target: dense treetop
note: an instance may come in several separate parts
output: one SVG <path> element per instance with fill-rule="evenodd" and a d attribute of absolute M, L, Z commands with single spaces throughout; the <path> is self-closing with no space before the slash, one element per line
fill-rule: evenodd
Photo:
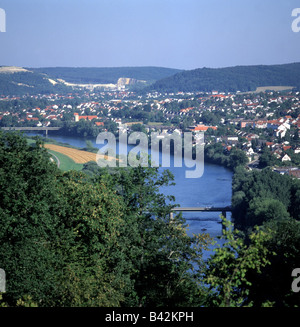
<path fill-rule="evenodd" d="M 0 74 L 0 84 L 1 94 L 10 95 L 48 93 L 55 93 L 69 89 L 57 79 L 62 79 L 70 83 L 85 84 L 116 84 L 119 78 L 123 77 L 138 80 L 147 81 L 146 87 L 140 86 L 138 91 L 145 92 L 153 91 L 164 92 L 191 92 L 195 91 L 210 92 L 214 90 L 221 92 L 251 91 L 255 91 L 257 87 L 266 86 L 288 86 L 299 88 L 300 84 L 299 74 L 300 70 L 300 63 L 290 63 L 292 64 L 272 65 L 240 66 L 221 68 L 201 68 L 184 71 L 177 69 L 158 67 L 80 67 L 76 68 L 72 67 L 57 67 L 31 68 L 27 71 L 18 72 L 11 74 Z M 49 78 L 58 81 L 58 84 L 54 85 L 50 83 Z"/>
<path fill-rule="evenodd" d="M 251 91 L 255 91 L 257 87 L 266 86 L 291 86 L 299 88 L 300 84 L 299 71 L 300 73 L 300 63 L 292 63 L 294 64 L 274 65 L 240 66 L 221 68 L 202 68 L 181 72 L 169 77 L 167 77 L 154 83 L 151 87 L 152 90 L 163 92 L 178 92 L 176 91 L 186 92 L 201 91 L 210 92 L 214 90 L 221 92 Z"/>
<path fill-rule="evenodd" d="M 186 230 L 186 222 L 180 214 L 170 217 L 170 210 L 175 204 L 175 197 L 160 194 L 160 186 L 172 186 L 173 175 L 167 170 L 161 172 L 156 168 L 131 167 L 125 168 L 99 168 L 95 162 L 86 163 L 82 172 L 71 171 L 63 173 L 50 160 L 49 155 L 38 138 L 35 143 L 28 144 L 26 139 L 15 133 L 0 132 L 0 222 L 0 267 L 5 270 L 7 279 L 6 293 L 0 295 L 0 305 L 91 307 L 96 306 L 137 306 L 141 307 L 154 306 L 294 306 L 299 304 L 299 295 L 291 291 L 291 271 L 300 264 L 300 226 L 299 222 L 300 183 L 288 176 L 282 176 L 268 170 L 248 172 L 242 167 L 243 159 L 236 152 L 234 160 L 242 165 L 234 165 L 233 196 L 232 201 L 234 226 L 224 220 L 223 240 L 206 262 L 202 255 L 212 241 L 207 234 L 188 236 Z"/>
<path fill-rule="evenodd" d="M 158 67 L 88 67 L 46 67 L 44 68 L 29 68 L 33 71 L 46 74 L 50 77 L 55 78 L 60 78 L 65 80 L 71 83 L 80 83 L 87 84 L 85 83 L 106 84 L 111 83 L 116 84 L 119 78 L 125 77 L 134 79 L 139 80 L 144 80 L 148 82 L 152 82 L 172 75 L 182 70 L 177 69 Z"/>

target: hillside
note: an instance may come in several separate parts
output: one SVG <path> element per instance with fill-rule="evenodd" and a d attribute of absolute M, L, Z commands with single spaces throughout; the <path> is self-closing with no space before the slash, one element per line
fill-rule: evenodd
<path fill-rule="evenodd" d="M 221 92 L 254 91 L 259 87 L 268 86 L 293 86 L 300 89 L 300 63 L 291 63 L 293 64 L 273 65 L 241 66 L 214 69 L 212 68 L 202 68 L 188 71 L 184 71 L 158 81 L 153 84 L 148 90 L 152 90 L 162 92 L 174 92 L 181 91 L 185 92 L 194 91 L 199 91 L 210 92 L 214 90 Z"/>
<path fill-rule="evenodd" d="M 99 68 L 91 67 L 47 67 L 43 68 L 29 68 L 29 69 L 38 73 L 42 73 L 46 74 L 51 78 L 58 79 L 62 79 L 69 83 L 92 84 L 110 84 L 108 83 L 116 84 L 119 78 L 128 78 L 145 81 L 148 83 L 152 83 L 156 81 L 173 75 L 181 71 L 182 70 L 168 68 L 156 67 L 97 67 Z"/>
<path fill-rule="evenodd" d="M 180 91 L 187 92 L 199 91 L 210 92 L 214 90 L 219 92 L 254 91 L 258 88 L 263 89 L 270 86 L 287 86 L 300 88 L 300 63 L 291 63 L 293 64 L 273 65 L 240 66 L 221 68 L 202 68 L 186 71 L 176 69 L 157 67 L 142 67 L 86 68 L 59 67 L 39 68 L 0 67 L 0 95 L 6 95 L 41 94 L 69 92 L 74 87 L 86 87 L 93 88 L 98 86 L 102 87 L 117 88 L 121 82 L 128 87 L 132 85 L 137 89 L 141 89 L 145 92 L 151 91 L 166 92 L 176 92 Z M 139 81 L 143 81 L 143 83 L 135 83 Z"/>
<path fill-rule="evenodd" d="M 10 66 L 0 66 L 0 95 L 8 95 L 17 96 L 25 94 L 40 94 L 70 92 L 73 86 L 78 87 L 90 87 L 107 86 L 113 88 L 122 83 L 126 85 L 130 85 L 138 81 L 143 81 L 139 87 L 143 87 L 152 83 L 158 80 L 179 72 L 181 70 L 167 68 L 155 67 L 131 67 L 109 68 L 79 68 L 63 67 L 41 68 L 26 68 Z"/>
<path fill-rule="evenodd" d="M 2 66 L 0 69 L 0 95 L 10 95 L 17 96 L 27 94 L 36 94 L 59 93 L 68 90 L 66 86 L 61 83 L 57 83 L 53 81 L 46 76 L 24 68 L 9 66 L 11 67 Z"/>

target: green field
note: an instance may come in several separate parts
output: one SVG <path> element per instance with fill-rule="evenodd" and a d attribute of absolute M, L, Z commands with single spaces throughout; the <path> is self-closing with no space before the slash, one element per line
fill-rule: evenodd
<path fill-rule="evenodd" d="M 27 138 L 28 145 L 29 143 L 31 145 L 36 143 L 37 142 L 33 139 L 29 138 Z"/>
<path fill-rule="evenodd" d="M 157 126 L 163 125 L 163 123 L 161 122 L 148 122 L 148 125 Z"/>
<path fill-rule="evenodd" d="M 257 93 L 264 92 L 268 91 L 268 90 L 277 92 L 280 91 L 284 91 L 291 90 L 295 87 L 291 86 L 266 86 L 262 87 L 257 87 L 256 91 L 253 93 Z"/>
<path fill-rule="evenodd" d="M 48 150 L 48 151 L 52 156 L 52 157 L 58 165 L 59 169 L 64 170 L 62 171 L 75 170 L 79 171 L 83 169 L 83 164 L 79 164 L 74 162 L 72 159 L 65 155 L 58 152 L 52 150 Z"/>
<path fill-rule="evenodd" d="M 48 150 L 49 155 L 50 154 L 54 161 L 62 171 L 76 170 L 78 171 L 82 170 L 83 166 L 83 164 L 79 164 L 74 162 L 72 159 L 67 156 L 63 154 L 52 150 Z M 35 144 L 36 141 L 34 140 L 35 139 L 27 138 L 27 142 L 30 144 Z"/>

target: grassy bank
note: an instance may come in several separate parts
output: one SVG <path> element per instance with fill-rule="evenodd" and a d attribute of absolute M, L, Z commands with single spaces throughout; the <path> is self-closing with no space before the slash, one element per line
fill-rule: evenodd
<path fill-rule="evenodd" d="M 76 170 L 78 171 L 82 170 L 83 166 L 83 164 L 76 163 L 70 158 L 62 153 L 51 150 L 48 149 L 48 151 L 52 156 L 52 157 L 57 164 L 60 169 L 64 171 L 72 170 Z"/>
<path fill-rule="evenodd" d="M 75 170 L 79 171 L 82 170 L 83 166 L 83 164 L 79 163 L 77 163 L 69 157 L 68 156 L 61 153 L 53 150 L 47 149 L 49 154 L 50 154 L 55 163 L 56 163 L 61 170 L 66 171 L 71 170 Z M 27 138 L 28 145 L 29 144 L 35 144 L 36 141 L 35 140 L 31 138 Z"/>

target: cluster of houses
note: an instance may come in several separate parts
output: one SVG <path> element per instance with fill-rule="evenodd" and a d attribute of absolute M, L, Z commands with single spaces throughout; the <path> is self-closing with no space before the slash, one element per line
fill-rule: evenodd
<path fill-rule="evenodd" d="M 30 123 L 30 126 L 48 126 L 55 125 L 55 121 L 66 119 L 76 122 L 83 120 L 89 120 L 94 122 L 96 126 L 103 126 L 105 120 L 112 120 L 117 123 L 120 131 L 127 131 L 132 124 L 144 122 L 128 122 L 128 116 L 125 123 L 119 118 L 113 118 L 112 112 L 126 106 L 130 109 L 136 106 L 143 106 L 148 103 L 153 109 L 162 111 L 168 122 L 177 114 L 181 123 L 185 117 L 190 117 L 194 122 L 194 126 L 190 126 L 190 130 L 196 135 L 196 140 L 201 138 L 197 137 L 197 133 L 206 132 L 210 129 L 216 132 L 220 126 L 234 125 L 234 135 L 214 137 L 217 142 L 222 142 L 226 151 L 231 151 L 232 147 L 239 145 L 244 150 L 250 161 L 257 157 L 261 143 L 264 139 L 263 135 L 266 130 L 273 131 L 273 137 L 270 142 L 265 142 L 273 154 L 284 163 L 292 160 L 286 151 L 291 150 L 300 155 L 300 147 L 292 147 L 287 141 L 283 140 L 289 133 L 291 129 L 300 131 L 300 115 L 295 115 L 296 110 L 300 109 L 300 101 L 299 92 L 290 92 L 283 95 L 278 93 L 265 95 L 259 94 L 242 95 L 238 94 L 221 94 L 214 90 L 209 94 L 187 93 L 180 92 L 168 94 L 150 93 L 144 96 L 135 96 L 129 92 L 86 92 L 79 104 L 69 101 L 75 98 L 80 100 L 79 94 L 53 95 L 45 95 L 35 96 L 35 99 L 46 99 L 54 103 L 43 108 L 38 108 L 15 110 L 0 110 L 0 120 L 7 116 L 13 116 L 19 125 Z M 143 125 L 147 131 L 159 131 L 163 134 L 180 133 L 179 123 L 172 126 L 163 124 L 149 125 Z M 197 123 L 205 111 L 219 114 L 220 119 L 216 126 L 211 126 L 211 124 Z M 193 101 L 193 106 L 188 106 L 179 110 L 166 109 L 166 106 L 175 102 L 180 103 L 187 99 Z M 288 102 L 289 104 L 281 117 L 277 118 L 278 114 L 274 116 L 277 107 Z M 10 102 L 14 100 L 20 100 L 24 98 L 0 97 L 0 102 Z M 257 140 L 259 146 L 253 147 L 253 140 Z"/>
<path fill-rule="evenodd" d="M 280 143 L 278 142 L 272 142 L 261 139 L 259 135 L 254 133 L 249 133 L 238 131 L 236 135 L 231 136 L 227 136 L 216 138 L 217 141 L 221 142 L 225 150 L 229 152 L 230 150 L 240 142 L 240 139 L 244 140 L 241 145 L 250 162 L 251 161 L 258 159 L 258 155 L 261 151 L 263 144 L 270 149 L 270 152 L 278 159 L 283 162 L 287 162 L 291 161 L 291 157 L 285 152 L 288 150 L 292 150 L 296 154 L 300 154 L 300 146 L 292 147 L 287 140 Z M 257 140 L 257 145 L 254 147 L 252 141 Z"/>
<path fill-rule="evenodd" d="M 241 119 L 240 122 L 240 126 L 241 128 L 250 127 L 261 129 L 265 129 L 269 128 L 274 130 L 274 136 L 284 138 L 288 130 L 290 130 L 291 126 L 295 126 L 296 128 L 300 129 L 300 115 L 296 118 L 292 118 L 292 116 L 288 115 L 286 115 L 286 116 L 271 120 L 264 119 L 250 120 L 245 120 Z"/>

